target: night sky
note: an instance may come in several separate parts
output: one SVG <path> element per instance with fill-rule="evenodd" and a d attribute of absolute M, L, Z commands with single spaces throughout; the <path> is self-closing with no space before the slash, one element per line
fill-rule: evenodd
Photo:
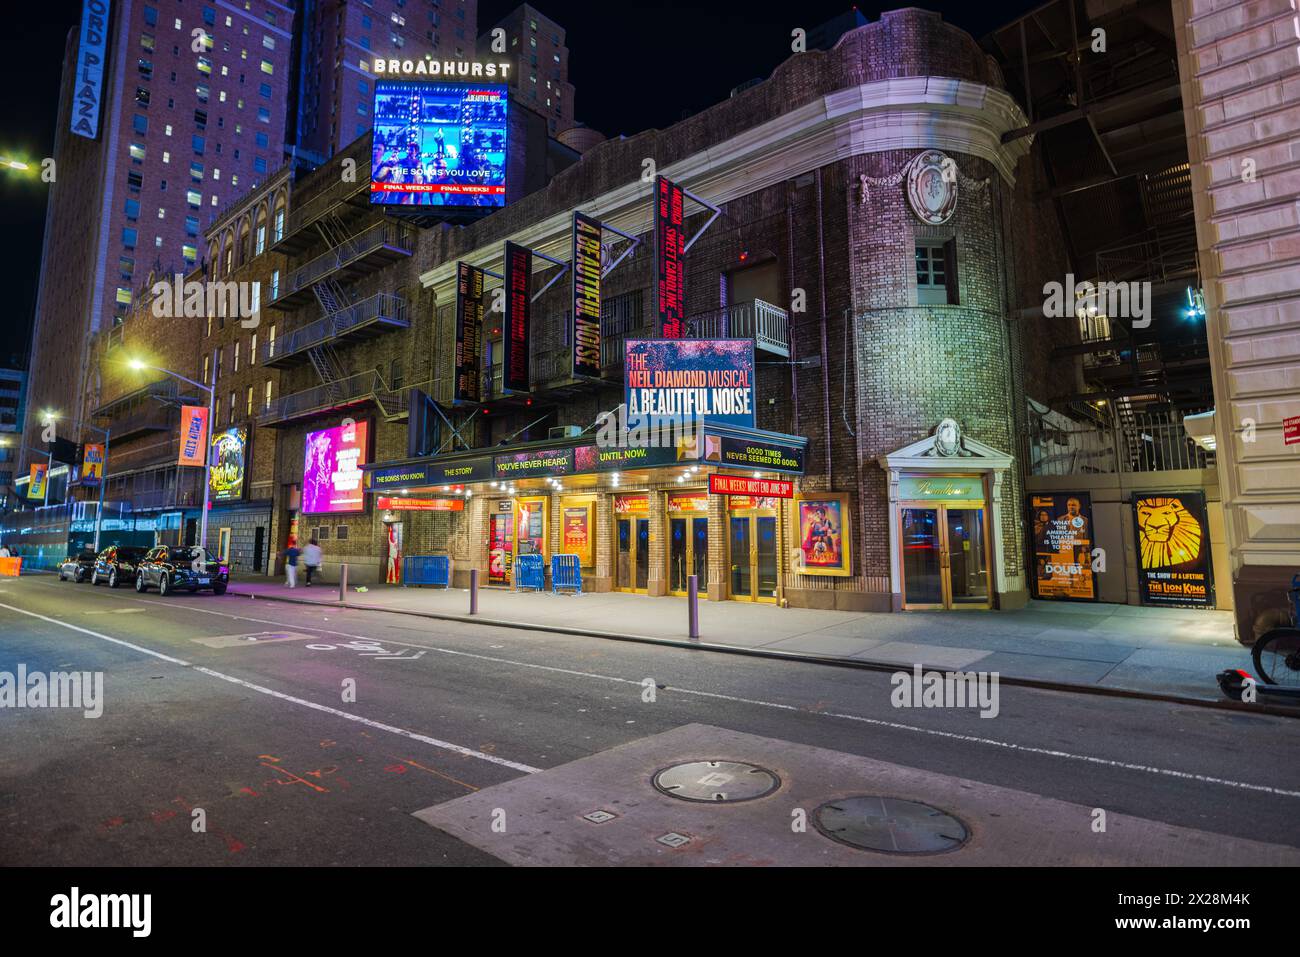
<path fill-rule="evenodd" d="M 566 27 L 577 119 L 610 136 L 667 126 L 726 97 L 732 87 L 750 78 L 765 77 L 790 54 L 790 31 L 797 26 L 809 28 L 848 9 L 840 0 L 802 0 L 798 3 L 755 2 L 741 3 L 659 2 L 625 0 L 604 4 L 583 0 L 535 0 L 533 6 Z M 7 91 L 0 115 L 0 154 L 37 163 L 52 151 L 63 46 L 67 32 L 79 22 L 80 1 L 44 0 L 23 6 L 21 38 L 0 61 L 0 89 Z M 0 201 L 4 209 L 0 269 L 8 302 L 0 318 L 0 364 L 9 364 L 12 355 L 25 365 L 39 273 L 46 187 L 39 179 L 0 169 Z M 940 11 L 946 19 L 978 37 L 1040 4 L 1035 0 L 996 0 L 980 4 L 961 2 L 892 3 L 860 7 L 870 20 L 878 19 L 880 10 L 914 5 Z M 484 29 L 518 5 L 518 0 L 485 0 L 479 4 L 479 26 Z"/>

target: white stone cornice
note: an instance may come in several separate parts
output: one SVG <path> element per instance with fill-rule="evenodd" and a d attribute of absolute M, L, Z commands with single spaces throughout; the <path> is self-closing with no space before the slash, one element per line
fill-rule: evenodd
<path fill-rule="evenodd" d="M 1018 160 L 1029 151 L 1032 137 L 1025 136 L 1003 145 L 1001 135 L 1028 123 L 1018 104 L 1004 91 L 971 81 L 940 77 L 890 78 L 836 91 L 663 168 L 658 171 L 714 204 L 721 204 L 852 156 L 894 150 L 937 148 L 947 153 L 976 156 L 989 162 L 1010 185 Z M 581 203 L 582 211 L 626 232 L 640 235 L 651 228 L 651 184 L 637 180 Z M 531 224 L 511 235 L 509 239 L 564 261 L 569 258 L 571 209 Z M 455 284 L 455 262 L 445 262 L 421 274 L 420 281 L 441 299 Z M 504 241 L 470 251 L 463 259 L 485 268 L 500 269 Z"/>

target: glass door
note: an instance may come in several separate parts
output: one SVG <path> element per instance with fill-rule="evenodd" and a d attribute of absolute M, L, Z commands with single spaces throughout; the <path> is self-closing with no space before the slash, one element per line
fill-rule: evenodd
<path fill-rule="evenodd" d="M 646 593 L 648 589 L 649 547 L 649 527 L 650 523 L 648 518 L 637 518 L 636 523 L 635 554 L 634 558 L 635 572 L 635 590 L 640 593 Z"/>
<path fill-rule="evenodd" d="M 902 512 L 901 557 L 904 608 L 945 608 L 942 575 L 941 542 L 942 538 L 937 508 L 904 508 Z"/>
<path fill-rule="evenodd" d="M 944 508 L 950 607 L 990 607 L 990 595 L 984 531 L 984 510 L 980 508 Z"/>
<path fill-rule="evenodd" d="M 620 591 L 646 593 L 648 586 L 649 538 L 649 519 L 624 516 L 616 519 L 616 549 L 615 588 Z"/>
<path fill-rule="evenodd" d="M 988 542 L 984 507 L 934 505 L 905 507 L 901 511 L 900 561 L 904 609 L 986 609 L 991 607 Z"/>
<path fill-rule="evenodd" d="M 753 599 L 751 562 L 750 564 L 751 542 L 750 517 L 742 516 L 730 516 L 729 523 L 730 586 L 730 594 L 733 599 Z"/>
<path fill-rule="evenodd" d="M 777 520 L 775 515 L 763 513 L 732 514 L 729 518 L 730 598 L 739 600 L 760 601 L 775 601 L 778 577 L 777 544 Z"/>
<path fill-rule="evenodd" d="M 691 541 L 691 563 L 692 573 L 697 576 L 697 586 L 700 597 L 707 597 L 708 589 L 708 517 L 698 516 L 690 520 L 693 527 Z"/>
<path fill-rule="evenodd" d="M 708 517 L 669 513 L 669 594 L 687 595 L 689 575 L 696 575 L 699 594 L 705 598 L 707 591 Z"/>

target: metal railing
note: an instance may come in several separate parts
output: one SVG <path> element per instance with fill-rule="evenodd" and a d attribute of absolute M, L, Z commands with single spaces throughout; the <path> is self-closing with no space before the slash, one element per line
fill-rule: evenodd
<path fill-rule="evenodd" d="M 289 356 L 333 339 L 355 327 L 372 322 L 383 322 L 387 325 L 405 327 L 409 326 L 407 301 L 403 297 L 387 293 L 379 293 L 291 331 L 275 340 L 268 340 L 259 346 L 261 362 Z"/>
<path fill-rule="evenodd" d="M 283 236 L 288 237 L 315 221 L 326 212 L 357 194 L 368 189 L 367 181 L 362 178 L 355 182 L 339 181 L 309 199 L 301 205 L 289 211 Z"/>
<path fill-rule="evenodd" d="M 758 348 L 784 356 L 789 356 L 789 314 L 784 310 L 762 300 L 755 300 L 738 303 L 687 318 L 687 337 L 702 339 L 727 338 L 752 338 Z"/>
<path fill-rule="evenodd" d="M 317 411 L 373 400 L 387 417 L 406 411 L 406 397 L 404 392 L 396 392 L 389 387 L 379 372 L 374 370 L 356 374 L 298 392 L 277 397 L 258 416 L 258 425 L 269 425 Z"/>
<path fill-rule="evenodd" d="M 383 220 L 364 230 L 292 271 L 283 283 L 277 298 L 283 298 L 298 292 L 369 253 L 385 246 L 390 246 L 409 254 L 414 248 L 415 230 L 406 224 Z"/>
<path fill-rule="evenodd" d="M 1108 425 L 1070 421 L 1066 424 L 1052 423 L 1040 418 L 1031 418 L 1026 451 L 1030 474 L 1038 476 L 1063 476 L 1077 474 L 1110 474 L 1211 468 L 1215 457 L 1187 436 L 1182 420 L 1175 415 L 1155 413 L 1134 413 L 1131 422 Z"/>

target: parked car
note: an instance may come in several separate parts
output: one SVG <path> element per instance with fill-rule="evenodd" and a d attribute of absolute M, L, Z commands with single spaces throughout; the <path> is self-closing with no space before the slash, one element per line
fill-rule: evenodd
<path fill-rule="evenodd" d="M 228 566 L 220 562 L 207 550 L 194 546 L 175 547 L 162 545 L 152 548 L 137 565 L 135 581 L 136 591 L 142 593 L 154 585 L 163 597 L 180 588 L 194 593 L 200 589 L 211 589 L 214 594 L 221 595 L 226 592 L 229 578 Z"/>
<path fill-rule="evenodd" d="M 100 553 L 91 571 L 91 584 L 96 585 L 105 580 L 110 588 L 115 588 L 123 582 L 133 582 L 136 577 L 136 568 L 148 553 L 148 548 L 116 546 L 111 546 Z"/>
<path fill-rule="evenodd" d="M 92 550 L 87 549 L 75 556 L 68 557 L 59 567 L 59 580 L 69 580 L 79 583 L 86 581 L 91 575 L 97 557 Z"/>

